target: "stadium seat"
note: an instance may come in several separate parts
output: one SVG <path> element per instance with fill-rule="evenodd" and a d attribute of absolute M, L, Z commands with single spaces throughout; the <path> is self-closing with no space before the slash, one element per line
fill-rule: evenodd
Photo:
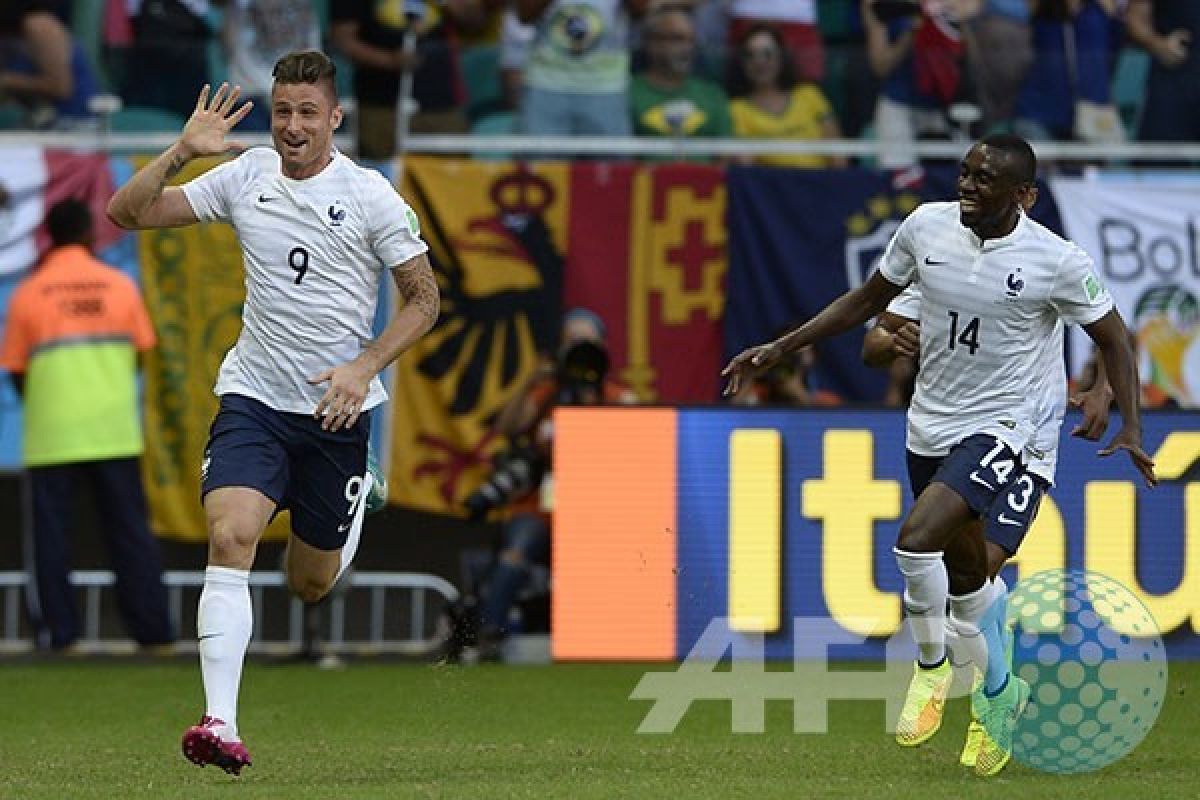
<path fill-rule="evenodd" d="M 487 136 L 512 135 L 518 133 L 518 122 L 516 114 L 510 111 L 498 111 L 486 115 L 478 119 L 472 124 L 471 131 L 472 135 L 480 135 Z M 511 153 L 497 152 L 481 152 L 475 157 L 485 160 L 505 160 L 513 158 Z"/>
<path fill-rule="evenodd" d="M 467 95 L 467 116 L 473 123 L 503 108 L 503 99 L 499 74 L 499 48 L 494 45 L 474 45 L 463 50 L 460 55 L 460 62 Z"/>
<path fill-rule="evenodd" d="M 1145 88 L 1151 64 L 1149 55 L 1142 49 L 1126 47 L 1119 53 L 1114 70 L 1112 84 L 1112 101 L 1119 113 L 1129 139 L 1136 141 L 1145 99 Z"/>

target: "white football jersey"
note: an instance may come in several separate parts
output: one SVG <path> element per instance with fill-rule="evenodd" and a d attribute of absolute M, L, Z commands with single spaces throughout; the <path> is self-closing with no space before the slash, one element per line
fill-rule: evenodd
<path fill-rule="evenodd" d="M 1055 341 L 1044 351 L 1048 360 L 1039 371 L 1041 379 L 1037 389 L 1040 399 L 1035 420 L 1036 431 L 1031 444 L 1026 447 L 1024 457 L 1026 468 L 1052 485 L 1055 479 L 1059 433 L 1066 406 L 1067 394 L 1067 378 L 1065 365 L 1063 335 L 1065 327 L 1059 319 L 1053 334 Z M 916 284 L 911 284 L 887 306 L 887 312 L 915 321 L 920 319 L 921 294 Z"/>
<path fill-rule="evenodd" d="M 914 283 L 920 291 L 921 350 L 915 391 L 908 415 L 908 449 L 921 456 L 943 456 L 961 440 L 978 433 L 995 435 L 1020 455 L 1038 449 L 1038 433 L 1050 402 L 1045 396 L 1048 370 L 1057 382 L 1062 369 L 1062 322 L 1089 325 L 1112 310 L 1112 299 L 1093 273 L 1091 258 L 1081 249 L 1022 214 L 1013 232 L 1001 238 L 981 240 L 960 222 L 958 202 L 925 203 L 905 219 L 886 248 L 880 268 L 882 276 L 901 287 Z"/>
<path fill-rule="evenodd" d="M 428 250 L 419 236 L 416 216 L 381 173 L 360 167 L 339 152 L 317 176 L 297 181 L 283 175 L 277 151 L 259 146 L 215 168 L 181 187 L 200 221 L 227 221 L 236 229 L 243 254 L 246 290 L 242 332 L 222 363 L 214 392 L 247 395 L 278 411 L 311 414 L 329 385 L 310 385 L 306 380 L 357 357 L 371 337 L 381 278 L 391 269 Z M 363 409 L 374 407 L 388 398 L 377 376 L 371 382 Z"/>

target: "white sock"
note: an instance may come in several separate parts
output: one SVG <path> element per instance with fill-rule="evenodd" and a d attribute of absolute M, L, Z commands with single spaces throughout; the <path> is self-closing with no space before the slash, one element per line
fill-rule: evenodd
<path fill-rule="evenodd" d="M 357 551 L 366 515 L 367 498 L 374 484 L 373 476 L 369 470 L 365 475 L 359 497 L 359 501 L 345 542 L 340 552 L 340 566 L 334 582 L 338 580 L 350 565 Z"/>
<path fill-rule="evenodd" d="M 954 650 L 956 666 L 970 664 L 981 673 L 986 671 L 988 662 L 988 645 L 981 629 L 981 621 L 993 602 L 994 592 L 991 582 L 986 582 L 983 586 L 971 593 L 959 596 L 949 595 L 950 610 L 949 627 L 955 631 L 955 645 Z"/>
<path fill-rule="evenodd" d="M 205 572 L 205 580 L 198 607 L 197 622 L 201 668 L 207 706 L 206 714 L 226 722 L 228 738 L 237 739 L 237 702 L 244 657 L 252 634 L 253 614 L 248 582 L 249 571 L 209 565 Z"/>
<path fill-rule="evenodd" d="M 914 553 L 894 548 L 897 564 L 905 579 L 904 606 L 911 630 L 918 646 L 920 665 L 933 666 L 939 664 L 945 657 L 945 610 L 948 594 L 948 575 L 942 559 L 943 552 Z"/>

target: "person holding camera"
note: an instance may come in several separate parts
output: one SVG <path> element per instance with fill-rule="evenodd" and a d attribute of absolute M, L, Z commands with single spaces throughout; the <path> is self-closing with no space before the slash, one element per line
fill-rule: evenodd
<path fill-rule="evenodd" d="M 557 358 L 543 362 L 499 413 L 493 428 L 513 444 L 498 459 L 497 472 L 464 502 L 472 519 L 481 519 L 493 509 L 506 507 L 509 513 L 497 552 L 484 574 L 478 592 L 480 657 L 485 660 L 496 660 L 507 631 L 510 610 L 529 581 L 534 565 L 549 565 L 552 500 L 553 409 L 558 406 L 633 404 L 638 400 L 631 390 L 608 376 L 609 358 L 606 343 L 606 327 L 597 314 L 578 307 L 565 314 Z"/>

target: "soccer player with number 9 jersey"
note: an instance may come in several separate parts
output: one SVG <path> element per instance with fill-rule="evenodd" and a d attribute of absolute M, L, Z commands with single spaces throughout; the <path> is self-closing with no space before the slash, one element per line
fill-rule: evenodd
<path fill-rule="evenodd" d="M 183 734 L 183 754 L 199 766 L 214 764 L 235 775 L 251 763 L 236 722 L 239 683 L 253 619 L 248 579 L 257 544 L 271 517 L 286 507 L 292 519 L 286 562 L 289 589 L 302 600 L 314 603 L 328 592 L 356 552 L 373 477 L 368 467 L 368 411 L 388 398 L 377 375 L 433 326 L 439 310 L 439 293 L 415 215 L 381 174 L 358 166 L 333 147 L 333 133 L 343 119 L 335 88 L 335 66 L 322 52 L 310 51 L 287 54 L 275 65 L 270 114 L 273 148 L 252 148 L 179 188 L 165 184 L 194 158 L 238 150 L 225 136 L 250 110 L 251 102 L 237 106 L 239 87 L 204 88 L 177 142 L 139 172 L 111 198 L 108 216 L 125 228 L 146 229 L 222 220 L 234 226 L 243 252 L 246 291 L 241 334 L 222 364 L 214 391 L 221 399 L 201 467 L 203 500 L 209 537 L 209 560 L 197 615 L 201 669 L 207 704 L 206 714 Z M 405 303 L 377 338 L 371 337 L 380 283 L 390 275 Z"/>

